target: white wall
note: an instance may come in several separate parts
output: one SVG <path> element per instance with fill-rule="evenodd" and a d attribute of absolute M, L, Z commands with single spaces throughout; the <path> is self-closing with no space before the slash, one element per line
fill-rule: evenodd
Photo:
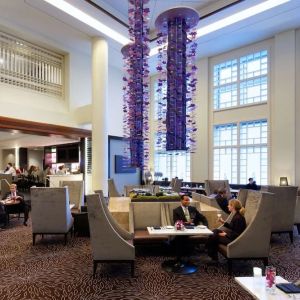
<path fill-rule="evenodd" d="M 13 164 L 14 167 L 15 165 L 15 149 L 3 149 L 2 152 L 2 164 L 0 168 L 0 169 L 4 170 L 6 167 L 7 163 L 9 163 L 9 162 Z"/>
<path fill-rule="evenodd" d="M 28 168 L 32 165 L 39 167 L 40 170 L 43 170 L 43 165 L 44 151 L 42 150 L 38 150 L 28 149 L 28 162 L 27 164 Z"/>
<path fill-rule="evenodd" d="M 119 69 L 113 67 L 109 67 L 108 76 L 108 134 L 115 136 L 123 136 L 123 89 L 122 91 L 123 85 L 123 71 Z"/>

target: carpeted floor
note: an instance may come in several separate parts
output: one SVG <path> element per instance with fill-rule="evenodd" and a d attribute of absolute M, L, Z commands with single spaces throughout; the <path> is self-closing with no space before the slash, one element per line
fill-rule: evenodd
<path fill-rule="evenodd" d="M 136 263 L 136 277 L 131 279 L 129 265 L 103 265 L 99 267 L 96 278 L 92 279 L 92 259 L 89 238 L 83 237 L 76 237 L 72 239 L 64 246 L 62 237 L 53 236 L 47 237 L 42 241 L 38 236 L 36 246 L 32 246 L 31 228 L 30 223 L 28 227 L 23 226 L 21 220 L 13 219 L 7 229 L 0 231 L 0 300 L 11 299 L 15 300 L 26 299 L 85 299 L 89 300 L 96 299 L 186 299 L 192 300 L 211 299 L 240 299 L 247 300 L 253 298 L 235 283 L 233 277 L 227 276 L 226 262 L 222 258 L 219 266 L 206 266 L 203 262 L 203 254 L 192 257 L 199 266 L 198 273 L 190 275 L 176 275 L 164 272 L 161 268 L 161 263 L 168 257 L 162 254 L 159 248 L 137 248 Z M 291 245 L 287 235 L 277 236 L 272 237 L 270 264 L 276 266 L 278 274 L 291 281 L 300 278 L 300 238 L 295 232 L 295 243 Z M 251 276 L 253 266 L 263 267 L 261 262 L 235 262 L 234 267 L 235 276 Z"/>

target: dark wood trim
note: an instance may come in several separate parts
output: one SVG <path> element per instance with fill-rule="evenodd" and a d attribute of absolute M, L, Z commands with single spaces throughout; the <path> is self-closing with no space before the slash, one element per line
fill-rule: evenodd
<path fill-rule="evenodd" d="M 16 132 L 39 135 L 49 136 L 54 135 L 58 135 L 66 137 L 66 138 L 75 139 L 87 137 L 91 137 L 91 130 L 77 128 L 51 124 L 22 120 L 11 118 L 0 116 L 0 130 L 12 132 Z"/>

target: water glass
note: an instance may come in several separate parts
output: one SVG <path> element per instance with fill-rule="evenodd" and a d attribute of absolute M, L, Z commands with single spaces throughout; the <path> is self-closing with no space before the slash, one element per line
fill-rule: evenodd
<path fill-rule="evenodd" d="M 276 268 L 272 266 L 266 266 L 265 272 L 266 282 L 266 289 L 272 293 L 274 293 L 276 288 L 275 286 L 276 272 Z"/>

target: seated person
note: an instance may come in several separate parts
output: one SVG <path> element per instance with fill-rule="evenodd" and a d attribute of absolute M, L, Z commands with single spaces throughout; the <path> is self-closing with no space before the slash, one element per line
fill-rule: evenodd
<path fill-rule="evenodd" d="M 180 196 L 181 200 L 181 206 L 178 207 L 173 210 L 173 217 L 174 223 L 179 220 L 184 222 L 184 224 L 189 225 L 197 225 L 201 222 L 203 225 L 208 226 L 208 223 L 206 218 L 194 207 L 189 205 L 190 203 L 190 198 L 186 195 L 182 195 Z"/>
<path fill-rule="evenodd" d="M 228 199 L 226 197 L 226 190 L 221 188 L 218 191 L 217 196 L 216 194 L 215 198 L 218 204 L 223 211 L 228 214 L 230 213 L 228 207 Z"/>
<path fill-rule="evenodd" d="M 253 178 L 249 178 L 248 181 L 249 183 L 246 185 L 246 189 L 257 190 L 258 190 L 258 185 L 257 187 L 256 183 Z"/>
<path fill-rule="evenodd" d="M 207 220 L 195 207 L 188 205 L 190 204 L 190 200 L 189 196 L 185 195 L 181 195 L 181 205 L 173 210 L 173 219 L 175 224 L 178 221 L 183 221 L 184 225 L 197 225 L 201 223 L 206 226 L 208 226 Z M 187 234 L 182 236 L 176 236 L 172 242 L 175 248 L 176 255 L 178 261 L 181 261 L 181 257 L 189 253 L 191 250 L 187 244 L 189 236 Z"/>
<path fill-rule="evenodd" d="M 230 199 L 228 207 L 229 211 L 235 213 L 232 219 L 229 223 L 225 222 L 220 216 L 219 220 L 223 225 L 221 228 L 213 230 L 213 235 L 209 237 L 206 246 L 208 250 L 208 254 L 213 261 L 218 261 L 218 244 L 226 245 L 234 240 L 245 230 L 246 226 L 246 221 L 244 217 L 244 209 L 242 206 L 240 201 L 236 199 Z"/>
<path fill-rule="evenodd" d="M 13 200 L 15 202 L 14 207 L 19 212 L 23 212 L 24 214 L 24 226 L 27 226 L 27 222 L 29 215 L 29 210 L 28 206 L 25 202 L 24 200 L 24 196 L 17 191 L 17 187 L 16 184 L 11 184 L 10 187 L 10 192 L 7 193 L 3 199 L 7 201 Z"/>

